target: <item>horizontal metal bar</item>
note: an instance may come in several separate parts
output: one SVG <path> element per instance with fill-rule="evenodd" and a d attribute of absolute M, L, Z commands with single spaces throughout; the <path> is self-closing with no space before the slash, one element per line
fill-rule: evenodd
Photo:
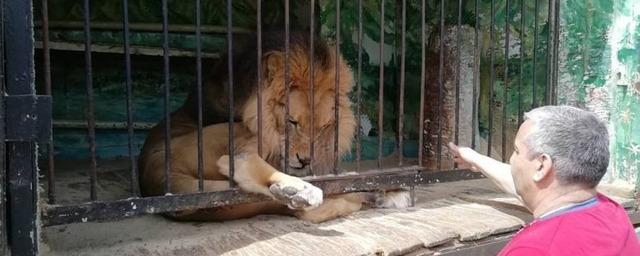
<path fill-rule="evenodd" d="M 50 226 L 78 222 L 107 221 L 149 214 L 214 207 L 236 204 L 271 200 L 266 196 L 245 193 L 235 189 L 226 191 L 162 196 L 156 197 L 134 198 L 108 202 L 95 202 L 77 205 L 60 206 L 50 205 L 45 207 L 42 219 L 44 226 Z M 456 170 L 432 172 L 420 171 L 425 168 L 415 166 L 377 170 L 373 170 L 354 175 L 348 175 L 315 177 L 307 180 L 322 189 L 325 194 L 332 194 L 357 191 L 387 189 L 413 186 L 419 184 L 428 184 L 482 178 L 480 174 L 466 170 Z"/>
<path fill-rule="evenodd" d="M 49 50 L 85 52 L 85 43 L 55 42 L 49 41 Z M 131 45 L 130 44 L 129 49 L 130 54 L 134 55 L 151 56 L 163 56 L 163 48 L 159 47 L 150 47 Z M 125 50 L 122 45 L 115 45 L 99 44 L 91 43 L 91 51 L 95 53 L 101 53 L 124 54 Z M 191 50 L 177 49 L 173 48 L 168 50 L 171 57 L 196 57 L 196 53 L 195 50 Z M 216 59 L 220 58 L 220 53 L 202 52 L 202 58 Z M 35 48 L 40 49 L 42 48 L 42 41 L 35 41 Z"/>
<path fill-rule="evenodd" d="M 59 128 L 80 129 L 84 129 L 88 128 L 86 122 L 73 120 L 53 120 L 53 128 Z M 95 129 L 128 129 L 128 122 L 95 122 Z M 133 129 L 138 130 L 150 130 L 156 123 L 142 122 L 133 122 Z"/>
<path fill-rule="evenodd" d="M 162 32 L 162 23 L 129 23 L 129 27 L 130 31 Z M 83 29 L 83 23 L 74 21 L 49 21 L 49 29 Z M 91 22 L 91 30 L 103 30 L 122 31 L 122 23 L 118 22 Z M 168 26 L 169 33 L 194 33 L 196 28 L 192 25 L 188 25 L 172 24 Z M 201 25 L 201 32 L 205 34 L 225 34 L 227 30 L 226 26 L 213 26 Z M 232 29 L 232 33 L 240 33 L 244 34 L 253 32 L 249 29 L 236 27 Z M 35 22 L 37 29 L 43 25 L 40 21 Z"/>

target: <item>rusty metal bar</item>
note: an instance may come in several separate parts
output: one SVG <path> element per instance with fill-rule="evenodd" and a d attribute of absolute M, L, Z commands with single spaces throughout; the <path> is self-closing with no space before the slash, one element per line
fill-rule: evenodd
<path fill-rule="evenodd" d="M 108 202 L 95 202 L 77 205 L 53 206 L 46 206 L 42 215 L 42 222 L 44 226 L 51 226 L 84 221 L 90 222 L 121 219 L 137 216 L 185 210 L 191 210 L 270 200 L 265 196 L 241 192 L 238 188 L 224 191 L 196 193 L 127 199 Z M 353 175 L 314 177 L 306 180 L 320 188 L 327 194 L 332 194 L 382 189 L 395 189 L 403 187 L 410 187 L 422 184 L 430 184 L 482 178 L 481 174 L 464 170 L 449 170 L 429 172 L 424 172 L 425 168 L 417 166 L 408 166 L 368 171 Z"/>
<path fill-rule="evenodd" d="M 455 102 L 455 121 L 454 142 L 457 146 L 459 143 L 459 138 L 460 128 L 459 130 L 460 122 L 460 92 L 461 82 L 460 84 L 461 76 L 461 50 L 460 50 L 462 38 L 461 39 L 462 21 L 462 0 L 458 0 L 458 14 L 456 34 L 457 38 L 456 43 L 456 50 L 457 62 L 456 77 Z M 457 163 L 454 163 L 454 169 L 457 169 Z"/>
<path fill-rule="evenodd" d="M 336 0 L 336 39 L 335 52 L 336 56 L 335 69 L 336 69 L 335 76 L 334 101 L 334 116 L 335 120 L 334 141 L 334 165 L 333 171 L 336 176 L 339 172 L 339 157 L 338 152 L 339 140 L 339 101 L 340 65 L 340 4 L 340 0 Z"/>
<path fill-rule="evenodd" d="M 479 70 L 481 57 L 480 59 L 481 52 L 479 44 L 479 29 L 480 25 L 479 4 L 479 0 L 474 0 L 474 13 L 475 17 L 474 32 L 474 45 L 473 54 L 474 58 L 473 69 L 473 87 L 472 91 L 473 97 L 472 104 L 472 120 L 471 143 L 471 148 L 475 150 L 476 148 L 476 129 L 477 131 L 479 126 L 478 117 L 478 113 L 480 113 L 480 109 L 479 98 L 478 94 L 480 85 L 480 77 Z"/>
<path fill-rule="evenodd" d="M 495 72 L 494 68 L 495 64 L 494 33 L 494 23 L 495 9 L 494 2 L 495 1 L 491 0 L 490 8 L 491 12 L 490 17 L 490 38 L 489 42 L 490 64 L 490 88 L 488 110 L 488 127 L 487 152 L 487 156 L 491 156 L 492 141 L 493 127 L 493 109 L 495 104 L 494 93 Z"/>
<path fill-rule="evenodd" d="M 125 64 L 125 76 L 126 98 L 127 120 L 128 142 L 128 149 L 131 175 L 130 188 L 131 192 L 134 197 L 140 195 L 138 180 L 138 173 L 136 161 L 136 157 L 134 154 L 134 147 L 133 143 L 134 135 L 133 106 L 133 96 L 131 72 L 131 59 L 129 47 L 130 46 L 129 35 L 129 23 L 128 0 L 123 0 L 123 36 Z"/>
<path fill-rule="evenodd" d="M 420 91 L 419 130 L 419 142 L 418 157 L 419 165 L 423 167 L 424 150 L 425 146 L 424 141 L 424 125 L 425 119 L 424 115 L 425 99 L 425 72 L 426 66 L 425 62 L 426 60 L 425 51 L 425 41 L 426 43 L 425 34 L 426 34 L 425 27 L 425 17 L 426 7 L 425 0 L 422 0 L 421 5 L 421 66 Z"/>
<path fill-rule="evenodd" d="M 204 166 L 203 151 L 203 101 L 202 68 L 201 32 L 201 0 L 195 0 L 195 16 L 196 22 L 195 26 L 196 46 L 196 70 L 197 102 L 197 164 L 198 186 L 198 191 L 203 192 L 204 190 L 204 175 L 203 170 Z"/>
<path fill-rule="evenodd" d="M 228 84 L 229 88 L 228 95 L 229 108 L 228 127 L 228 143 L 229 148 L 228 152 L 229 156 L 229 183 L 232 188 L 236 185 L 234 180 L 235 168 L 235 160 L 234 127 L 234 84 L 233 61 L 233 43 L 232 20 L 232 0 L 227 0 L 226 4 L 227 18 L 227 41 L 228 67 Z"/>
<path fill-rule="evenodd" d="M 538 36 L 538 24 L 539 0 L 534 0 L 535 2 L 534 13 L 534 32 L 533 55 L 533 68 L 532 75 L 533 73 L 532 90 L 532 98 L 531 109 L 535 108 L 537 106 L 536 99 L 536 91 L 537 83 L 536 79 L 537 73 L 537 58 Z"/>
<path fill-rule="evenodd" d="M 518 127 L 523 121 L 523 105 L 522 107 L 523 102 L 522 97 L 523 97 L 524 81 L 524 69 L 525 49 L 524 51 L 525 45 L 525 37 L 526 39 L 525 32 L 525 0 L 520 0 L 521 5 L 520 14 L 521 19 L 520 42 L 520 81 L 518 91 Z"/>
<path fill-rule="evenodd" d="M 440 170 L 442 169 L 442 148 L 443 116 L 444 94 L 443 96 L 444 88 L 443 74 L 444 70 L 444 41 L 445 33 L 444 18 L 445 20 L 444 11 L 445 10 L 444 6 L 445 0 L 440 0 L 440 27 L 439 58 L 438 81 L 439 86 L 438 99 L 438 119 L 437 124 L 438 128 L 437 143 L 437 169 Z"/>
<path fill-rule="evenodd" d="M 290 19 L 289 15 L 290 9 L 290 4 L 289 0 L 285 0 L 285 46 L 284 73 L 285 77 L 284 81 L 285 91 L 285 114 L 284 118 L 285 130 L 285 139 L 284 166 L 283 171 L 288 174 L 290 158 L 289 160 L 290 148 L 290 127 L 292 122 L 290 115 L 290 55 L 289 57 L 290 51 Z"/>
<path fill-rule="evenodd" d="M 361 120 L 362 88 L 362 82 L 361 78 L 362 72 L 362 39 L 363 33 L 362 6 L 362 0 L 358 0 L 358 50 L 357 83 L 357 102 L 356 106 L 357 120 L 356 147 L 356 172 L 359 172 L 361 169 L 361 134 L 362 131 Z"/>
<path fill-rule="evenodd" d="M 93 201 L 97 200 L 96 186 L 97 180 L 97 171 L 96 148 L 95 123 L 93 93 L 91 46 L 90 15 L 90 0 L 84 0 L 84 17 L 85 49 L 85 73 L 87 96 L 87 108 L 85 114 L 88 125 L 88 136 L 91 161 L 91 168 L 89 169 L 90 183 L 90 199 Z"/>
<path fill-rule="evenodd" d="M 49 49 L 49 29 L 48 6 L 48 0 L 42 0 L 42 37 L 43 59 L 44 69 L 45 91 L 46 95 L 52 95 L 51 78 L 50 47 Z M 55 176 L 54 153 L 54 147 L 53 140 L 47 144 L 48 166 L 48 200 L 49 204 L 55 204 Z"/>
<path fill-rule="evenodd" d="M 380 58 L 379 75 L 379 86 L 378 125 L 378 153 L 377 164 L 379 168 L 382 166 L 383 128 L 383 119 L 384 97 L 384 59 L 381 57 L 384 56 L 384 34 L 385 32 L 384 27 L 384 23 L 385 15 L 384 17 L 385 6 L 384 1 L 380 1 L 380 43 L 379 54 Z"/>
<path fill-rule="evenodd" d="M 315 24 L 315 0 L 311 0 L 310 15 L 310 38 L 309 57 L 310 61 L 309 84 L 309 97 L 311 113 L 315 113 L 315 84 L 314 78 L 315 74 L 314 52 Z M 310 163 L 308 169 L 308 175 L 314 175 L 314 168 L 313 168 L 315 161 L 315 114 L 311 114 L 310 117 Z"/>
<path fill-rule="evenodd" d="M 406 41 L 406 37 L 405 33 L 406 29 L 406 0 L 402 0 L 402 4 L 401 39 L 401 48 L 400 87 L 399 108 L 398 112 L 399 116 L 398 127 L 398 166 L 403 166 L 403 130 L 404 112 L 405 72 L 405 56 L 406 46 L 405 48 Z"/>
<path fill-rule="evenodd" d="M 501 137 L 502 151 L 501 153 L 502 161 L 505 162 L 507 158 L 506 145 L 507 147 L 506 138 L 506 133 L 507 111 L 507 103 L 509 76 L 508 74 L 509 70 L 509 39 L 510 34 L 509 27 L 509 0 L 506 0 L 505 7 L 505 41 L 504 45 L 505 49 L 504 64 L 504 83 L 503 87 L 502 108 L 502 116 Z"/>
<path fill-rule="evenodd" d="M 257 65 L 257 75 L 256 79 L 258 87 L 257 94 L 257 117 L 258 125 L 257 129 L 258 143 L 258 155 L 263 158 L 263 121 L 262 108 L 263 100 L 262 89 L 263 91 L 262 78 L 263 73 L 262 66 L 262 60 L 263 62 L 262 53 L 262 1 L 256 1 L 256 17 L 257 49 L 256 63 Z"/>
<path fill-rule="evenodd" d="M 163 33 L 163 53 L 164 69 L 164 101 L 165 109 L 164 107 L 165 121 L 165 164 L 164 168 L 165 182 L 165 193 L 171 193 L 170 180 L 171 158 L 171 118 L 170 113 L 171 109 L 170 104 L 170 72 L 169 53 L 168 30 L 168 11 L 167 0 L 162 0 Z"/>
<path fill-rule="evenodd" d="M 550 91 L 550 87 L 552 83 L 553 75 L 551 74 L 552 70 L 551 66 L 553 57 L 551 52 L 553 47 L 553 28 L 552 24 L 553 8 L 553 0 L 548 0 L 547 17 L 547 21 L 548 29 L 546 49 L 546 65 L 544 95 L 544 104 L 551 104 L 551 98 L 549 95 Z"/>
<path fill-rule="evenodd" d="M 554 0 L 553 23 L 554 27 L 553 32 L 553 58 L 551 66 L 552 71 L 551 76 L 552 74 L 550 96 L 551 100 L 550 104 L 557 104 L 557 94 L 558 84 L 557 86 L 559 69 L 558 65 L 559 57 L 558 53 L 560 32 L 560 1 Z"/>

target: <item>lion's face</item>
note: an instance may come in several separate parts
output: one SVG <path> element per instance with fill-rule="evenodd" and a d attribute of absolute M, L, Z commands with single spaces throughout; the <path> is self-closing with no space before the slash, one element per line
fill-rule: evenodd
<path fill-rule="evenodd" d="M 264 82 L 262 88 L 262 125 L 263 147 L 267 155 L 266 158 L 282 166 L 285 161 L 285 128 L 289 128 L 289 155 L 288 164 L 293 173 L 305 173 L 299 170 L 307 168 L 313 162 L 313 169 L 315 174 L 324 174 L 330 172 L 334 161 L 336 121 L 335 114 L 335 78 L 336 72 L 334 55 L 329 53 L 324 63 L 317 63 L 314 67 L 313 98 L 309 81 L 309 61 L 305 52 L 294 50 L 290 53 L 290 72 L 289 113 L 287 117 L 285 108 L 286 96 L 284 82 L 284 54 L 277 52 L 266 55 L 264 62 L 265 66 Z M 344 155 L 351 147 L 356 125 L 354 116 L 350 108 L 351 104 L 347 95 L 353 85 L 352 73 L 342 59 L 340 59 L 338 71 L 340 81 L 338 87 L 338 107 L 339 113 L 338 130 L 338 144 L 337 151 L 339 156 Z M 257 97 L 253 96 L 244 110 L 243 118 L 244 122 L 253 133 L 257 135 Z M 313 160 L 311 146 L 313 140 Z"/>

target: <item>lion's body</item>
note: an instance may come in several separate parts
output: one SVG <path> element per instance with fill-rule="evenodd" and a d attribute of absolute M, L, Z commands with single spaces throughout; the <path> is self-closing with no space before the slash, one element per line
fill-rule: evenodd
<path fill-rule="evenodd" d="M 304 35 L 295 34 L 292 38 L 292 46 L 288 60 L 290 65 L 289 116 L 285 119 L 285 106 L 287 99 L 284 74 L 285 56 L 275 41 L 273 48 L 267 47 L 261 60 L 264 68 L 261 87 L 254 80 L 246 77 L 247 74 L 259 74 L 249 69 L 256 63 L 248 65 L 243 78 L 235 79 L 244 90 L 235 92 L 244 95 L 236 97 L 237 120 L 234 124 L 234 141 L 235 171 L 234 180 L 244 191 L 258 193 L 272 197 L 275 201 L 239 205 L 179 213 L 173 217 L 185 220 L 222 220 L 242 218 L 264 213 L 293 214 L 300 218 L 316 222 L 327 220 L 359 210 L 363 204 L 375 200 L 370 193 L 350 193 L 323 198 L 322 191 L 299 178 L 279 172 L 287 161 L 289 169 L 301 172 L 312 165 L 315 171 L 330 172 L 335 151 L 342 156 L 350 149 L 356 124 L 347 94 L 352 86 L 352 74 L 342 58 L 334 54 L 324 42 L 316 40 L 314 50 L 314 83 L 309 83 L 311 61 L 308 57 L 309 41 Z M 219 101 L 213 101 L 212 97 L 225 98 L 219 92 L 226 92 L 227 79 L 214 79 L 206 84 L 204 110 L 206 126 L 202 129 L 204 191 L 219 191 L 229 189 L 229 123 L 219 123 L 227 106 Z M 171 114 L 171 164 L 169 182 L 171 193 L 192 193 L 198 191 L 197 107 L 192 94 L 182 108 Z M 153 128 L 145 142 L 140 158 L 141 184 L 143 195 L 149 196 L 165 194 L 165 127 L 163 122 Z M 290 142 L 289 159 L 285 162 L 285 131 L 288 125 Z M 337 92 L 339 119 L 335 121 L 336 71 L 340 81 Z M 258 130 L 262 131 L 263 157 L 258 157 Z M 262 98 L 262 122 L 258 122 L 258 89 Z M 334 146 L 335 128 L 336 122 L 338 126 L 338 148 Z M 310 146 L 313 139 L 314 145 L 313 156 Z"/>

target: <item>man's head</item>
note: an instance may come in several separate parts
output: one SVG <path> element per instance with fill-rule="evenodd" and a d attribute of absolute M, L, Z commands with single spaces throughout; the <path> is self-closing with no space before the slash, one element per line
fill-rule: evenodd
<path fill-rule="evenodd" d="M 517 192 L 524 198 L 526 193 L 531 193 L 537 189 L 541 189 L 557 183 L 562 186 L 578 186 L 586 188 L 594 188 L 606 172 L 609 160 L 609 146 L 607 128 L 594 114 L 574 107 L 564 106 L 546 106 L 534 109 L 525 114 L 525 121 L 520 128 L 516 136 L 514 152 L 510 160 Z"/>

